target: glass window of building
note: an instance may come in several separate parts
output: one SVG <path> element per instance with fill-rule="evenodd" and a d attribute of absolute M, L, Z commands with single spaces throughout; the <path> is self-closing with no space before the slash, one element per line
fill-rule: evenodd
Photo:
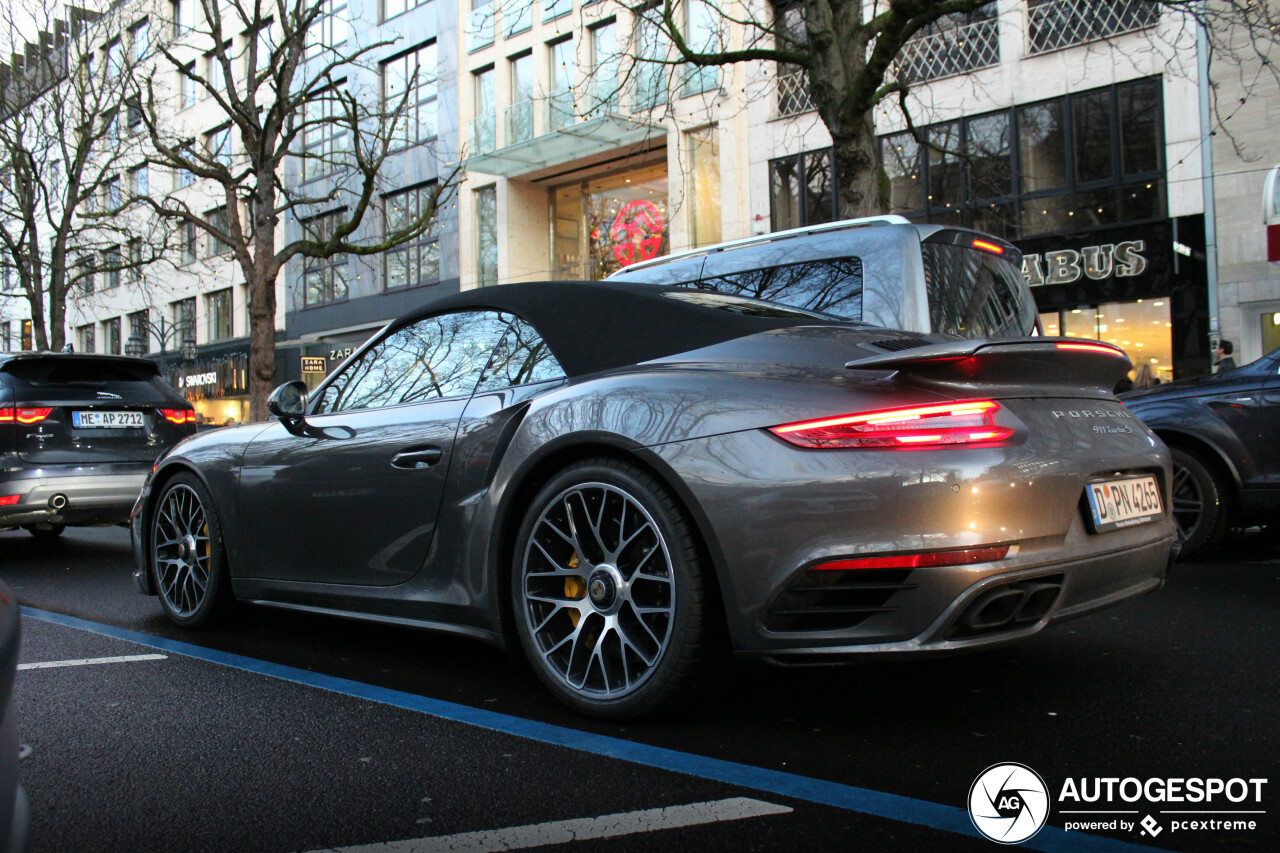
<path fill-rule="evenodd" d="M 437 82 L 438 74 L 436 44 L 431 42 L 390 60 L 382 65 L 384 107 L 388 112 L 398 109 L 403 101 L 403 110 L 396 125 L 393 139 L 395 144 L 404 147 L 435 138 L 437 123 Z"/>
<path fill-rule="evenodd" d="M 477 241 L 477 280 L 479 286 L 497 285 L 498 279 L 497 199 L 495 186 L 488 186 L 474 191 Z"/>
<path fill-rule="evenodd" d="M 770 160 L 771 204 L 774 231 L 833 221 L 837 218 L 837 198 L 831 151 L 827 149 L 807 152 L 791 157 Z"/>
<path fill-rule="evenodd" d="M 425 230 L 408 242 L 387 251 L 384 255 L 385 288 L 389 290 L 435 283 L 439 280 L 440 272 L 437 218 L 433 215 Z M 435 193 L 435 183 L 429 183 L 400 192 L 388 195 L 384 201 L 384 236 L 387 237 L 413 229 L 430 206 Z"/>
<path fill-rule="evenodd" d="M 349 149 L 347 128 L 343 123 L 344 109 L 338 93 L 338 86 L 346 81 L 340 81 L 334 86 L 304 104 L 304 119 L 306 126 L 303 132 L 303 144 L 301 168 L 303 182 L 327 176 L 339 168 L 341 155 Z"/>
<path fill-rule="evenodd" d="M 1040 319 L 1046 335 L 1076 337 L 1103 341 L 1123 348 L 1136 369 L 1143 364 L 1149 365 L 1156 379 L 1165 382 L 1173 380 L 1173 361 L 1171 301 L 1168 297 L 1121 303 L 1108 303 L 1040 313 Z"/>
<path fill-rule="evenodd" d="M 690 216 L 692 245 L 699 246 L 720 242 L 722 238 L 719 153 L 717 127 L 711 126 L 686 133 L 689 162 L 689 179 L 691 187 L 687 194 L 691 201 Z"/>
<path fill-rule="evenodd" d="M 95 328 L 93 324 L 86 324 L 77 328 L 77 351 L 84 353 L 96 353 Z"/>
<path fill-rule="evenodd" d="M 559 278 L 598 280 L 623 267 L 667 253 L 669 248 L 668 189 L 666 165 L 657 165 L 628 172 L 593 179 L 557 189 L 553 195 L 554 251 Z"/>
<path fill-rule="evenodd" d="M 29 351 L 33 349 L 33 328 L 31 320 L 21 320 L 21 347 L 23 351 Z"/>
<path fill-rule="evenodd" d="M 925 128 L 921 132 L 930 144 L 924 152 L 909 133 L 891 134 L 880 139 L 882 160 L 889 183 L 892 212 L 930 223 L 968 225 L 1009 239 L 1166 217 L 1160 79 L 1151 78 Z"/>
<path fill-rule="evenodd" d="M 229 237 L 230 224 L 226 205 L 205 212 L 205 220 L 216 229 Z M 212 232 L 208 232 L 208 249 L 207 256 L 217 256 L 231 251 L 233 246 Z M 188 223 L 194 231 L 195 226 Z"/>
<path fill-rule="evenodd" d="M 573 94 L 575 57 L 572 36 L 568 36 L 548 45 L 550 91 L 546 98 L 547 110 L 544 127 L 546 131 L 559 130 L 572 124 L 575 119 L 574 92 Z"/>
<path fill-rule="evenodd" d="M 491 66 L 473 73 L 474 116 L 472 120 L 472 145 L 477 152 L 492 151 L 496 146 L 496 110 L 495 69 Z"/>
<path fill-rule="evenodd" d="M 171 303 L 171 321 L 174 325 L 175 338 L 166 342 L 166 349 L 178 350 L 186 340 L 196 340 L 196 318 L 197 306 L 195 297 L 190 297 Z"/>
<path fill-rule="evenodd" d="M 717 8 L 706 0 L 688 0 L 684 4 L 686 18 L 684 31 L 686 41 L 694 51 L 704 53 L 722 53 L 725 43 L 725 20 Z M 688 65 L 683 70 L 682 96 L 692 96 L 716 89 L 719 85 L 719 68 L 715 66 L 704 66 Z"/>
<path fill-rule="evenodd" d="M 7 320 L 0 320 L 0 350 L 7 351 L 11 350 L 11 323 Z"/>
<path fill-rule="evenodd" d="M 121 326 L 121 319 L 117 317 L 107 320 L 103 322 L 104 352 L 108 354 L 118 355 L 122 354 Z"/>
<path fill-rule="evenodd" d="M 307 57 L 319 55 L 325 48 L 333 48 L 345 42 L 349 34 L 348 7 L 347 0 L 320 0 L 321 12 L 315 20 L 307 34 Z"/>
<path fill-rule="evenodd" d="M 141 342 L 143 354 L 150 352 L 150 337 L 148 317 L 148 311 L 133 312 L 128 315 L 130 339 L 135 339 Z"/>
<path fill-rule="evenodd" d="M 633 36 L 635 48 L 631 85 L 632 89 L 632 102 L 636 110 L 653 109 L 666 101 L 671 66 L 666 64 L 670 45 L 659 24 L 661 6 L 649 6 L 637 13 Z"/>
<path fill-rule="evenodd" d="M 208 320 L 208 327 L 207 334 L 210 341 L 224 340 L 233 337 L 232 289 L 228 288 L 206 295 L 206 312 Z"/>
<path fill-rule="evenodd" d="M 303 307 L 312 307 L 346 299 L 348 295 L 348 256 L 344 253 L 338 253 L 329 258 L 304 257 L 302 262 Z M 330 213 L 311 218 L 302 223 L 305 238 L 317 241 L 326 241 L 332 237 L 341 213 Z"/>
<path fill-rule="evenodd" d="M 386 20 L 402 14 L 406 11 L 425 4 L 429 0 L 384 0 L 383 13 L 383 19 Z"/>
<path fill-rule="evenodd" d="M 534 100 L 534 89 L 533 56 L 531 50 L 509 59 L 510 83 L 510 102 L 505 111 L 505 144 L 510 145 L 533 138 Z"/>
<path fill-rule="evenodd" d="M 614 108 L 618 100 L 618 92 L 622 81 L 619 73 L 620 59 L 616 21 L 611 19 L 590 29 L 591 56 L 590 61 L 591 74 L 590 85 L 592 110 L 606 110 Z"/>
<path fill-rule="evenodd" d="M 119 287 L 121 280 L 121 274 L 124 264 L 123 254 L 118 246 L 103 251 L 102 266 L 104 273 L 104 288 L 109 290 Z"/>

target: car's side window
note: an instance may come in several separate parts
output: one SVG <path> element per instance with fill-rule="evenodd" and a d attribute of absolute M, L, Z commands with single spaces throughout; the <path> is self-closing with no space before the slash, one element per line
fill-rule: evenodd
<path fill-rule="evenodd" d="M 485 391 L 507 387 L 564 378 L 564 371 L 541 336 L 531 325 L 516 317 L 497 346 L 476 390 Z"/>
<path fill-rule="evenodd" d="M 386 335 L 343 371 L 327 388 L 314 413 L 322 413 L 374 408 L 471 394 L 498 341 L 507 329 L 511 318 L 496 311 L 464 311 L 429 317 Z"/>
<path fill-rule="evenodd" d="M 823 260 L 786 264 L 704 278 L 692 284 L 702 290 L 768 301 L 804 310 L 818 312 L 845 319 L 859 321 L 862 315 L 863 269 L 861 258 L 843 257 Z"/>

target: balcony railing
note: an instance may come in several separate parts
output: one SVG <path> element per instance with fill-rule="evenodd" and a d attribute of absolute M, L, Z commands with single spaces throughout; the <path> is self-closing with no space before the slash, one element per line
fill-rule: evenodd
<path fill-rule="evenodd" d="M 903 48 L 895 67 L 896 78 L 905 83 L 918 83 L 964 73 L 998 64 L 1000 60 L 998 25 L 996 19 L 974 22 L 974 23 L 911 40 Z"/>
<path fill-rule="evenodd" d="M 510 145 L 526 141 L 534 137 L 534 100 L 525 99 L 507 107 L 504 112 L 505 124 L 504 128 L 505 134 L 504 145 Z"/>
<path fill-rule="evenodd" d="M 1030 8 L 1029 27 L 1030 53 L 1036 54 L 1151 27 L 1159 22 L 1160 6 L 1135 0 L 1048 0 Z"/>
<path fill-rule="evenodd" d="M 575 104 L 573 90 L 568 88 L 553 91 L 546 95 L 543 101 L 542 132 L 547 133 L 557 131 L 572 125 L 575 121 Z"/>
<path fill-rule="evenodd" d="M 496 149 L 496 122 L 494 117 L 490 115 L 473 117 L 469 124 L 470 134 L 470 140 L 473 156 L 490 152 Z"/>
<path fill-rule="evenodd" d="M 778 94 L 778 115 L 782 117 L 795 116 L 816 108 L 810 96 L 807 71 L 799 70 L 779 74 L 777 78 Z"/>

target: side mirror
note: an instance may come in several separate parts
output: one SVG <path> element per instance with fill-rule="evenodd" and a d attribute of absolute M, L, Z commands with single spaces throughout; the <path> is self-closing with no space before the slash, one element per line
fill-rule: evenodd
<path fill-rule="evenodd" d="M 300 380 L 295 380 L 281 385 L 273 391 L 268 400 L 268 411 L 287 425 L 304 420 L 307 400 L 307 386 Z"/>

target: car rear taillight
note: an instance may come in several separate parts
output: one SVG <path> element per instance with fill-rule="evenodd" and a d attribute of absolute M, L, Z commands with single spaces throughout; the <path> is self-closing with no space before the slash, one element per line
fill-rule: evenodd
<path fill-rule="evenodd" d="M 30 424 L 39 422 L 49 417 L 54 410 L 50 407 L 41 407 L 37 408 L 0 408 L 0 422 Z"/>
<path fill-rule="evenodd" d="M 799 447 L 831 449 L 856 448 L 928 448 L 949 445 L 998 442 L 1011 437 L 1014 429 L 994 425 L 994 414 L 1002 408 L 992 400 L 977 400 L 852 414 L 793 423 L 769 428 L 772 433 Z"/>
<path fill-rule="evenodd" d="M 7 496 L 0 496 L 0 506 L 8 506 L 17 504 L 22 496 L 20 495 L 9 495 Z"/>
<path fill-rule="evenodd" d="M 979 548 L 936 552 L 929 552 L 876 557 L 844 559 L 820 564 L 813 567 L 812 571 L 838 571 L 868 569 L 892 569 L 934 567 L 963 565 L 1000 560 L 1006 557 L 1010 549 L 1009 544 Z"/>
<path fill-rule="evenodd" d="M 170 422 L 175 424 L 196 423 L 196 416 L 193 409 L 161 409 L 160 411 L 163 417 Z"/>

